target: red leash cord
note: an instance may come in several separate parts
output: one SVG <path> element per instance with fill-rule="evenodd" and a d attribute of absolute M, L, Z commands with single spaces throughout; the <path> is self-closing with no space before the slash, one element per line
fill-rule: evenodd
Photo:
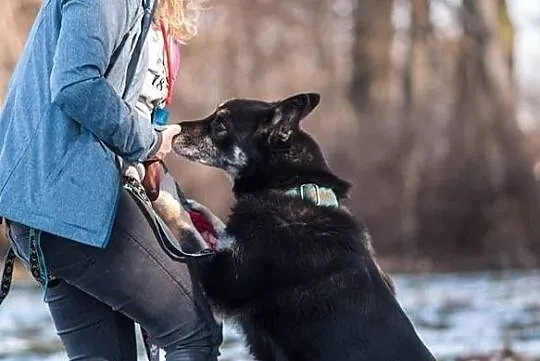
<path fill-rule="evenodd" d="M 164 103 L 168 106 L 171 104 L 173 98 L 174 90 L 173 73 L 174 69 L 173 68 L 173 62 L 171 56 L 171 50 L 170 43 L 169 34 L 163 21 L 161 21 L 160 24 L 161 31 L 163 36 L 164 44 L 167 66 L 167 77 L 168 93 Z"/>
<path fill-rule="evenodd" d="M 214 250 L 218 247 L 217 233 L 211 223 L 203 213 L 187 207 L 187 202 L 183 201 L 183 206 L 185 206 L 194 225 L 205 241 L 210 249 Z M 146 175 L 142 182 L 146 192 L 150 200 L 156 200 L 159 194 L 161 173 L 162 164 L 158 161 L 145 163 Z M 166 108 L 171 104 L 174 93 L 175 78 L 173 66 L 171 47 L 168 31 L 163 21 L 161 21 L 160 26 L 163 37 L 167 67 L 167 95 L 165 101 Z M 153 341 L 152 337 L 146 330 L 141 327 L 143 338 L 144 347 L 149 361 L 160 361 L 160 349 Z M 178 196 L 183 197 L 183 195 L 180 191 Z"/>
<path fill-rule="evenodd" d="M 195 210 L 189 209 L 188 211 L 191 219 L 195 227 L 204 238 L 210 248 L 215 249 L 217 246 L 216 237 L 217 239 L 217 234 L 215 230 L 203 213 Z M 164 41 L 164 45 L 167 65 L 167 75 L 168 93 L 165 102 L 166 106 L 169 106 L 172 102 L 174 91 L 174 85 L 173 76 L 175 69 L 173 69 L 172 49 L 171 48 L 170 37 L 166 27 L 163 21 L 160 21 L 160 27 Z"/>

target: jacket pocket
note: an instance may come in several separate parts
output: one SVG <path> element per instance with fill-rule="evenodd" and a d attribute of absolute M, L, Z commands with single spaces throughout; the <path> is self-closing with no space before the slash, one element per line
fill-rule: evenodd
<path fill-rule="evenodd" d="M 42 194 L 42 204 L 47 209 L 56 213 L 54 217 L 65 223 L 85 231 L 95 233 L 102 233 L 103 229 L 110 221 L 113 215 L 117 195 L 120 184 L 120 178 L 119 171 L 110 153 L 99 142 L 93 135 L 89 134 L 77 140 L 65 154 L 59 164 L 50 174 L 45 184 L 45 190 Z"/>
<path fill-rule="evenodd" d="M 84 151 L 82 145 L 83 141 L 78 137 L 68 148 L 68 149 L 63 155 L 57 164 L 56 164 L 48 175 L 45 181 L 45 186 L 47 189 L 55 184 L 62 177 L 64 172 L 68 169 L 70 164 L 72 164 L 74 159 L 79 152 Z"/>

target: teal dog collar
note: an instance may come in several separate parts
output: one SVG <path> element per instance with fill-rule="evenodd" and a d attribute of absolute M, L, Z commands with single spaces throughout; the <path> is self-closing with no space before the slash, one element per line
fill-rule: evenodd
<path fill-rule="evenodd" d="M 318 206 L 339 207 L 339 203 L 337 197 L 332 189 L 327 187 L 321 187 L 316 184 L 312 183 L 306 183 L 299 186 L 286 191 L 286 194 L 295 196 L 305 200 L 309 200 Z"/>

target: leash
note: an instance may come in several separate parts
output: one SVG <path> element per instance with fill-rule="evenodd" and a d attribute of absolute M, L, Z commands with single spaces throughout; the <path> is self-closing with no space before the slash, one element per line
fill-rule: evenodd
<path fill-rule="evenodd" d="M 134 79 L 136 70 L 139 63 L 144 44 L 149 30 L 151 26 L 152 20 L 153 17 L 158 5 L 159 0 L 155 0 L 151 3 L 152 0 L 142 0 L 144 10 L 143 15 L 141 22 L 141 32 L 138 38 L 134 48 L 132 57 L 127 67 L 126 76 L 126 82 L 122 98 L 125 99 L 129 90 Z"/>
<path fill-rule="evenodd" d="M 185 262 L 189 259 L 194 259 L 212 256 L 215 252 L 211 249 L 203 249 L 199 252 L 191 253 L 184 251 L 181 247 L 178 241 L 161 218 L 155 213 L 143 187 L 137 180 L 128 177 L 124 177 L 123 187 L 133 198 L 147 219 L 154 232 L 160 246 L 169 257 L 174 260 L 180 262 Z M 40 237 L 40 231 L 31 229 L 31 244 L 29 264 L 32 275 L 41 285 L 46 285 L 48 281 L 54 280 L 54 278 L 49 279 L 45 270 L 43 270 L 43 262 L 40 262 L 40 254 L 38 245 Z M 0 283 L 0 306 L 7 296 L 11 287 L 15 262 L 17 257 L 15 251 L 11 245 L 6 252 Z M 141 326 L 141 331 L 143 338 L 144 347 L 149 361 L 160 361 L 160 350 L 158 345 L 152 340 L 152 336 Z M 175 183 L 176 189 L 182 205 L 184 207 L 192 213 L 194 212 L 181 189 L 177 183 Z"/>
<path fill-rule="evenodd" d="M 198 252 L 193 253 L 185 252 L 176 238 L 170 231 L 168 227 L 160 217 L 155 212 L 142 184 L 136 179 L 129 177 L 124 177 L 123 187 L 130 194 L 146 217 L 154 232 L 160 246 L 169 257 L 175 261 L 184 262 L 190 258 L 194 259 L 212 256 L 215 252 L 211 249 L 204 249 Z M 153 340 L 151 335 L 142 327 L 140 327 L 146 354 L 149 361 L 160 361 L 160 351 L 159 347 Z M 175 183 L 176 189 L 181 202 L 181 205 L 192 212 L 191 207 L 187 201 L 184 194 L 177 183 Z"/>
<path fill-rule="evenodd" d="M 57 279 L 53 276 L 48 274 L 44 266 L 43 258 L 41 253 L 39 244 L 41 239 L 41 231 L 32 229 L 30 231 L 30 253 L 29 258 L 30 272 L 35 280 L 45 287 L 51 281 Z M 0 306 L 7 296 L 11 287 L 15 262 L 17 257 L 12 245 L 7 250 L 4 260 L 2 275 L 0 282 Z"/>
<path fill-rule="evenodd" d="M 158 216 L 152 207 L 151 203 L 143 187 L 135 178 L 124 177 L 124 187 L 136 202 L 146 217 L 154 231 L 159 244 L 168 256 L 172 259 L 179 262 L 184 262 L 188 259 L 208 257 L 214 255 L 214 251 L 209 248 L 192 253 L 183 250 L 179 242 L 162 219 Z M 189 205 L 185 199 L 183 193 L 179 193 L 180 198 L 183 199 L 182 206 Z"/>
<path fill-rule="evenodd" d="M 0 306 L 5 299 L 10 289 L 12 281 L 12 277 L 16 255 L 12 247 L 9 247 L 5 256 L 1 282 L 0 285 Z"/>
<path fill-rule="evenodd" d="M 160 217 L 154 211 L 143 187 L 132 180 L 125 180 L 124 187 L 137 203 L 145 215 L 154 231 L 160 245 L 167 255 L 176 261 L 184 262 L 189 258 L 198 258 L 211 256 L 215 253 L 210 249 L 204 249 L 195 253 L 190 253 L 183 251 L 177 240 Z M 141 33 L 136 43 L 132 58 L 127 68 L 125 89 L 122 97 L 125 98 L 128 90 L 133 80 L 146 36 L 150 28 L 152 19 L 158 4 L 158 0 L 143 0 L 144 13 L 141 24 Z M 46 287 L 48 281 L 54 280 L 54 277 L 49 279 L 45 267 L 39 245 L 41 232 L 31 229 L 30 269 L 33 277 Z M 7 251 L 0 281 L 0 305 L 4 302 L 11 287 L 15 262 L 17 257 L 11 245 Z M 159 347 L 154 343 L 148 332 L 141 327 L 142 334 L 147 356 L 150 361 L 159 361 Z M 169 82 L 174 81 L 176 77 L 172 74 L 170 49 L 167 43 L 168 73 Z M 192 209 L 177 183 L 176 186 L 181 202 L 186 209 Z M 169 103 L 172 98 L 172 91 L 169 91 L 168 99 Z M 116 63 L 116 57 L 112 63 Z M 4 220 L 0 217 L 0 223 Z"/>

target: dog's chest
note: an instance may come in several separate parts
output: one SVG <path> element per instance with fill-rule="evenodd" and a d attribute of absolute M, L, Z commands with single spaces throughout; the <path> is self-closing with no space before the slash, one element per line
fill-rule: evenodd
<path fill-rule="evenodd" d="M 263 202 L 255 204 L 251 202 L 245 203 L 240 207 L 235 208 L 229 219 L 227 230 L 236 240 L 239 245 L 246 245 L 255 242 L 262 244 L 289 235 L 289 227 L 297 225 L 299 221 L 291 217 L 289 213 L 282 209 L 279 209 L 273 205 L 265 206 Z"/>

